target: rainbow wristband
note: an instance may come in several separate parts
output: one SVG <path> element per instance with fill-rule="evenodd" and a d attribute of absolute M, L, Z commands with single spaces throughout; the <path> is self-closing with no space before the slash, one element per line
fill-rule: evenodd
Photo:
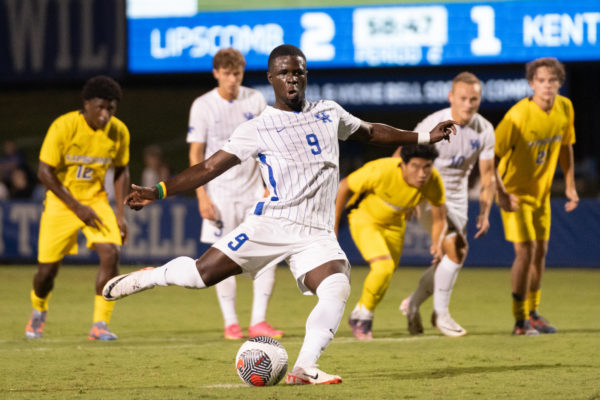
<path fill-rule="evenodd" d="M 156 185 L 156 186 L 158 190 L 158 199 L 160 200 L 166 197 L 167 197 L 167 191 L 165 183 L 161 181 L 157 184 Z"/>

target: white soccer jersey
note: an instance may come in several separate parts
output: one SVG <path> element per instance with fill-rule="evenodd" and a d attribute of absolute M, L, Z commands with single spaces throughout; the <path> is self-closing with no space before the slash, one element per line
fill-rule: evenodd
<path fill-rule="evenodd" d="M 270 192 L 270 196 L 257 202 L 253 214 L 284 218 L 303 225 L 333 230 L 335 205 L 339 179 L 339 148 L 338 139 L 344 140 L 359 129 L 361 121 L 347 112 L 334 101 L 321 100 L 316 102 L 307 102 L 301 112 L 288 112 L 269 107 L 258 117 L 243 124 L 237 128 L 222 150 L 237 156 L 242 161 L 252 158 L 259 159 L 261 172 Z"/>
<path fill-rule="evenodd" d="M 446 204 L 450 212 L 458 212 L 466 219 L 468 204 L 468 177 L 478 159 L 485 160 L 494 159 L 495 136 L 492 124 L 479 114 L 475 114 L 467 126 L 457 126 L 457 135 L 452 135 L 449 141 L 443 140 L 435 144 L 440 156 L 434 162 L 434 167 L 440 172 L 445 186 Z M 451 119 L 451 108 L 445 108 L 430 115 L 418 124 L 415 130 L 428 132 L 440 122 Z"/>
<path fill-rule="evenodd" d="M 187 143 L 196 142 L 205 143 L 205 160 L 221 148 L 239 125 L 260 115 L 266 106 L 266 102 L 263 95 L 257 90 L 241 86 L 237 99 L 230 101 L 223 99 L 219 94 L 216 88 L 197 98 L 191 105 L 187 138 Z M 207 192 L 211 199 L 217 206 L 223 202 L 241 198 L 250 198 L 252 202 L 263 193 L 263 185 L 260 175 L 258 165 L 254 160 L 248 160 L 224 173 L 206 185 Z"/>

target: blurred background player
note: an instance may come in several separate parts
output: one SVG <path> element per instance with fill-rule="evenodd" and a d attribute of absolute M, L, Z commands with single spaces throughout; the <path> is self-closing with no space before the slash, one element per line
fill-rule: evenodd
<path fill-rule="evenodd" d="M 118 83 L 106 76 L 97 76 L 87 81 L 82 89 L 83 110 L 70 112 L 59 117 L 51 125 L 41 146 L 38 177 L 47 190 L 40 226 L 38 259 L 39 267 L 34 277 L 31 297 L 33 312 L 25 331 L 28 338 L 38 338 L 42 336 L 47 314 L 49 297 L 62 260 L 68 254 L 77 254 L 77 234 L 80 229 L 86 237 L 88 246 L 96 251 L 101 262 L 96 279 L 93 324 L 88 336 L 90 340 L 113 340 L 118 337 L 107 328 L 115 304 L 104 300 L 100 293 L 105 283 L 118 274 L 120 247 L 127 239 L 127 228 L 123 201 L 129 185 L 129 132 L 124 123 L 114 117 L 118 102 L 121 98 L 121 89 Z M 109 203 L 104 187 L 105 171 L 112 165 L 115 169 L 116 217 Z"/>
<path fill-rule="evenodd" d="M 573 105 L 569 99 L 557 94 L 565 79 L 564 66 L 554 58 L 540 58 L 526 64 L 526 77 L 533 91 L 533 95 L 520 101 L 508 111 L 496 129 L 495 157 L 498 164 L 498 201 L 500 205 L 506 240 L 514 243 L 515 258 L 511 271 L 513 311 L 516 322 L 512 334 L 534 336 L 540 333 L 554 333 L 557 329 L 537 313 L 541 295 L 541 282 L 549 240 L 551 215 L 550 204 L 550 191 L 557 163 L 561 166 L 565 179 L 566 211 L 570 212 L 577 207 L 579 199 L 575 185 L 573 147 L 575 141 Z"/>
<path fill-rule="evenodd" d="M 434 166 L 441 176 L 445 187 L 448 229 L 443 237 L 442 248 L 444 254 L 439 264 L 430 266 L 424 273 L 415 292 L 403 301 L 400 308 L 408 320 L 408 329 L 411 334 L 423 333 L 423 328 L 419 308 L 426 299 L 433 294 L 433 307 L 432 324 L 447 336 L 462 336 L 466 334 L 466 330 L 453 320 L 449 312 L 450 297 L 458 274 L 465 260 L 468 249 L 466 230 L 468 215 L 468 178 L 477 162 L 481 177 L 479 197 L 480 206 L 476 224 L 477 230 L 475 238 L 483 236 L 489 229 L 489 214 L 495 193 L 494 152 L 494 130 L 492 124 L 477 113 L 481 100 L 481 83 L 473 73 L 462 72 L 453 79 L 451 89 L 448 95 L 450 107 L 431 114 L 418 124 L 415 130 L 420 131 L 431 129 L 441 121 L 452 119 L 458 123 L 457 130 L 460 134 L 451 141 L 444 141 L 434 144 L 440 155 L 434 160 Z M 432 227 L 431 213 L 427 204 L 422 203 L 416 213 L 421 224 L 430 232 Z M 399 150 L 394 154 L 399 157 Z"/>
<path fill-rule="evenodd" d="M 196 99 L 191 106 L 187 141 L 190 145 L 189 153 L 190 165 L 196 165 L 212 155 L 226 143 L 235 129 L 242 123 L 259 115 L 266 107 L 264 96 L 257 90 L 241 86 L 244 74 L 245 60 L 242 54 L 237 50 L 229 48 L 218 51 L 213 58 L 213 75 L 218 83 L 217 87 Z M 200 240 L 204 243 L 212 244 L 239 225 L 265 191 L 257 162 L 253 159 L 249 159 L 207 184 L 196 189 L 200 213 L 203 220 Z M 249 337 L 266 336 L 281 338 L 284 332 L 274 329 L 266 320 L 266 310 L 274 286 L 276 265 L 272 265 L 256 277 L 253 282 L 253 303 L 250 324 L 248 331 Z M 224 319 L 225 329 L 224 335 L 226 339 L 241 339 L 244 335 L 236 315 L 236 278 L 232 276 L 216 284 L 216 291 Z"/>
<path fill-rule="evenodd" d="M 348 219 L 351 235 L 363 258 L 369 263 L 370 271 L 365 279 L 361 296 L 349 318 L 349 323 L 356 338 L 360 340 L 372 340 L 372 324 L 375 309 L 387 291 L 394 271 L 399 263 L 402 251 L 406 221 L 406 214 L 417 206 L 424 199 L 431 205 L 432 225 L 432 244 L 430 249 L 434 264 L 439 262 L 442 256 L 441 240 L 446 227 L 446 215 L 444 189 L 440 175 L 432 166 L 438 154 L 436 148 L 430 145 L 410 145 L 402 147 L 401 152 L 402 159 L 394 158 L 384 158 L 370 162 L 341 181 L 336 201 L 336 210 L 335 231 L 337 235 L 343 209 L 349 207 Z"/>

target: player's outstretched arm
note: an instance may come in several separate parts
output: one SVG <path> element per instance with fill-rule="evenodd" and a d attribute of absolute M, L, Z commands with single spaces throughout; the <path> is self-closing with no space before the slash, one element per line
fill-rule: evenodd
<path fill-rule="evenodd" d="M 144 206 L 164 197 L 175 195 L 198 187 L 207 183 L 232 167 L 240 163 L 240 159 L 234 155 L 221 150 L 219 150 L 206 160 L 196 165 L 190 167 L 163 183 L 165 191 L 160 197 L 159 194 L 158 185 L 151 188 L 132 185 L 132 192 L 126 197 L 125 202 L 130 208 L 138 210 Z"/>
<path fill-rule="evenodd" d="M 455 121 L 449 120 L 438 123 L 427 135 L 426 131 L 421 133 L 403 130 L 385 124 L 377 123 L 373 123 L 362 121 L 360 128 L 349 138 L 355 140 L 367 143 L 388 146 L 397 146 L 409 144 L 426 144 L 439 142 L 444 139 L 449 140 L 451 134 L 456 134 Z"/>

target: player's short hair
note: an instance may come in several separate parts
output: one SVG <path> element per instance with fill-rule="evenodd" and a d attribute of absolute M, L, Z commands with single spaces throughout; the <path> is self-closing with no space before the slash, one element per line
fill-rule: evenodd
<path fill-rule="evenodd" d="M 536 59 L 526 64 L 526 78 L 529 82 L 533 81 L 536 72 L 538 68 L 543 67 L 547 67 L 552 69 L 555 74 L 556 74 L 561 85 L 564 83 L 566 75 L 564 65 L 557 59 L 553 57 L 545 57 Z"/>
<path fill-rule="evenodd" d="M 421 144 L 415 145 L 406 145 L 402 146 L 400 154 L 402 159 L 404 163 L 408 163 L 412 158 L 421 158 L 434 161 L 437 158 L 439 154 L 435 146 L 431 145 Z"/>
<path fill-rule="evenodd" d="M 278 46 L 272 50 L 269 56 L 268 63 L 268 68 L 270 71 L 272 63 L 277 57 L 286 56 L 298 56 L 302 58 L 306 62 L 306 57 L 302 51 L 297 47 L 292 45 L 286 44 Z"/>
<path fill-rule="evenodd" d="M 477 76 L 470 72 L 466 71 L 458 74 L 452 81 L 452 89 L 454 89 L 455 85 L 460 82 L 466 83 L 469 84 L 479 84 L 481 87 L 481 83 Z"/>
<path fill-rule="evenodd" d="M 221 68 L 228 69 L 236 69 L 240 67 L 244 68 L 246 65 L 246 61 L 244 57 L 241 52 L 233 48 L 226 48 L 218 51 L 213 58 L 213 67 L 216 71 Z"/>
<path fill-rule="evenodd" d="M 94 98 L 98 98 L 110 101 L 116 100 L 120 102 L 122 95 L 121 87 L 116 81 L 109 77 L 104 75 L 99 75 L 89 79 L 84 85 L 81 96 L 84 101 L 89 100 Z"/>

